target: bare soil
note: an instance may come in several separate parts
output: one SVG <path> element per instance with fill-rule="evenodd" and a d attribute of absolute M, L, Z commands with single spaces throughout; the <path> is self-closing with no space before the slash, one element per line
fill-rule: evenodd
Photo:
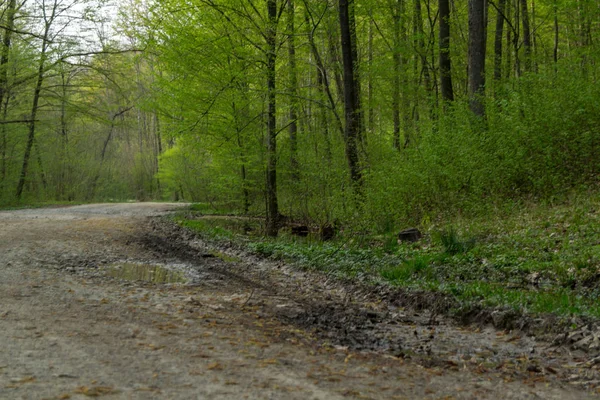
<path fill-rule="evenodd" d="M 336 399 L 340 398 L 377 399 L 453 398 L 462 399 L 579 399 L 596 397 L 600 379 L 597 368 L 599 362 L 589 353 L 546 342 L 518 331 L 496 330 L 488 326 L 459 326 L 427 310 L 415 311 L 357 286 L 298 270 L 282 263 L 258 259 L 236 249 L 211 245 L 160 217 L 182 206 L 173 204 L 104 204 L 59 208 L 0 212 L 0 399 L 80 399 L 99 397 L 110 399 Z M 188 283 L 164 284 L 116 279 L 108 271 L 126 263 L 161 267 L 184 275 Z"/>

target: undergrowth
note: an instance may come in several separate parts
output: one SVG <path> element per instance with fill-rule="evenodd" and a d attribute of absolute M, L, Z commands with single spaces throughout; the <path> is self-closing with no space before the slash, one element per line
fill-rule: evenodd
<path fill-rule="evenodd" d="M 494 217 L 456 218 L 444 224 L 431 225 L 422 240 L 416 243 L 397 243 L 394 233 L 381 236 L 343 232 L 332 242 L 322 242 L 314 238 L 300 238 L 284 233 L 277 239 L 266 239 L 259 235 L 245 235 L 233 226 L 248 223 L 219 219 L 195 220 L 183 217 L 178 218 L 179 224 L 193 229 L 214 240 L 236 241 L 253 253 L 269 258 L 285 260 L 306 269 L 319 271 L 341 277 L 359 279 L 364 282 L 383 282 L 410 290 L 433 291 L 452 297 L 459 306 L 474 306 L 510 308 L 522 313 L 552 313 L 562 316 L 600 316 L 600 197 L 587 195 L 578 197 L 560 205 L 531 205 L 518 208 L 509 213 L 500 213 Z"/>

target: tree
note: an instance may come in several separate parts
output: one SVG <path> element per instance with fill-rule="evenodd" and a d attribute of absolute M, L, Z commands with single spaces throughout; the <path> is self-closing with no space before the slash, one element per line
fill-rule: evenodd
<path fill-rule="evenodd" d="M 529 16 L 528 5 L 527 0 L 520 0 L 521 12 L 521 17 L 523 29 L 523 41 L 525 64 L 525 70 L 530 73 L 532 66 L 531 33 Z"/>
<path fill-rule="evenodd" d="M 497 8 L 497 13 L 495 34 L 494 59 L 494 78 L 496 81 L 500 81 L 502 77 L 503 46 L 504 30 L 506 3 L 507 0 L 499 0 Z"/>
<path fill-rule="evenodd" d="M 39 109 L 39 104 L 41 92 L 45 77 L 46 69 L 46 64 L 48 60 L 48 52 L 53 38 L 51 36 L 51 29 L 57 18 L 63 11 L 58 8 L 62 3 L 58 0 L 54 0 L 49 10 L 46 7 L 46 2 L 44 0 L 41 5 L 42 16 L 44 24 L 43 34 L 41 40 L 41 46 L 37 77 L 33 97 L 31 109 L 27 141 L 19 180 L 16 191 L 16 198 L 20 199 L 22 195 L 28 171 L 31 153 L 35 139 L 37 114 Z"/>
<path fill-rule="evenodd" d="M 358 143 L 361 133 L 360 107 L 358 81 L 356 74 L 357 66 L 355 36 L 356 29 L 351 14 L 353 10 L 348 0 L 339 0 L 339 18 L 341 34 L 341 43 L 343 63 L 343 80 L 345 112 L 345 142 L 346 156 L 350 173 L 350 177 L 355 187 L 360 187 L 362 179 L 362 173 L 360 169 L 358 150 Z"/>
<path fill-rule="evenodd" d="M 15 19 L 17 8 L 17 4 L 16 0 L 9 0 L 8 4 L 4 13 L 5 17 L 5 27 L 2 40 L 2 48 L 0 52 L 0 107 L 2 110 L 6 110 L 5 100 L 6 100 L 6 94 L 8 91 L 8 65 L 13 32 L 15 24 Z M 6 161 L 7 149 L 7 134 L 5 125 L 0 126 L 0 133 L 2 137 L 1 141 L 0 168 L 0 192 L 3 186 L 6 178 L 7 159 Z M 4 111 L 4 117 L 6 114 Z"/>
<path fill-rule="evenodd" d="M 485 68 L 486 46 L 485 11 L 485 4 L 488 0 L 469 0 L 469 55 L 468 59 L 469 77 L 469 85 L 470 107 L 473 113 L 482 118 L 485 114 L 483 99 L 485 92 Z"/>
<path fill-rule="evenodd" d="M 452 72 L 450 52 L 450 11 L 449 0 L 439 0 L 440 35 L 440 53 L 439 58 L 441 85 L 441 89 L 442 99 L 445 101 L 454 101 L 454 94 L 452 82 Z"/>
<path fill-rule="evenodd" d="M 291 176 L 294 181 L 300 180 L 299 174 L 298 153 L 298 120 L 299 116 L 298 105 L 298 86 L 297 67 L 295 37 L 296 33 L 295 28 L 295 5 L 294 0 L 287 0 L 288 20 L 288 47 L 289 69 L 289 94 L 290 100 L 289 121 L 290 156 Z"/>
<path fill-rule="evenodd" d="M 267 176 L 266 182 L 267 214 L 266 232 L 268 236 L 277 236 L 281 217 L 279 211 L 277 192 L 277 138 L 276 115 L 276 71 L 277 49 L 277 27 L 278 21 L 277 0 L 267 0 L 267 24 L 265 37 L 266 47 L 267 101 L 267 131 L 266 135 L 267 145 L 267 168 L 266 172 Z"/>

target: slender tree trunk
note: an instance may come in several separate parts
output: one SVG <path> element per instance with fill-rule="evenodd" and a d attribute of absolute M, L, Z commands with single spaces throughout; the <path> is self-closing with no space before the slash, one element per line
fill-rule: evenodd
<path fill-rule="evenodd" d="M 17 187 L 16 193 L 16 197 L 19 201 L 21 199 L 27 176 L 30 158 L 31 153 L 35 138 L 37 113 L 39 108 L 39 103 L 41 91 L 45 76 L 44 72 L 46 60 L 46 49 L 48 44 L 47 40 L 49 31 L 49 26 L 48 26 L 44 40 L 38 72 L 37 82 L 35 87 L 31 111 L 30 118 L 31 120 L 29 124 L 28 135 L 20 176 Z"/>
<path fill-rule="evenodd" d="M 450 50 L 450 11 L 449 0 L 439 0 L 440 34 L 439 32 L 440 50 L 439 63 L 440 67 L 441 91 L 443 101 L 448 102 L 454 101 L 454 96 L 452 80 L 452 74 Z"/>
<path fill-rule="evenodd" d="M 88 194 L 88 200 L 94 199 L 96 192 L 97 186 L 106 157 L 109 145 L 113 137 L 116 127 L 116 122 L 117 118 L 121 117 L 133 108 L 133 105 L 125 108 L 121 109 L 117 112 L 111 117 L 111 122 L 109 132 L 104 141 L 100 157 L 100 164 L 90 186 L 90 190 Z"/>
<path fill-rule="evenodd" d="M 373 70 L 374 50 L 374 42 L 373 44 L 374 36 L 373 30 L 374 28 L 374 22 L 371 17 L 369 24 L 368 41 L 368 63 L 369 67 L 368 82 L 368 127 L 367 131 L 370 135 L 374 132 L 375 118 L 373 102 L 374 98 Z"/>
<path fill-rule="evenodd" d="M 0 104 L 3 104 L 6 93 L 8 89 L 7 85 L 8 83 L 8 65 L 13 32 L 15 23 L 16 7 L 16 0 L 10 0 L 5 11 L 6 23 L 5 21 L 6 27 L 4 30 L 0 60 Z"/>
<path fill-rule="evenodd" d="M 498 82 L 502 80 L 503 47 L 504 29 L 505 18 L 506 4 L 506 0 L 499 0 L 498 5 L 498 9 L 496 23 L 495 38 L 494 61 L 494 80 Z"/>
<path fill-rule="evenodd" d="M 430 79 L 431 85 L 429 92 L 431 100 L 430 115 L 432 120 L 437 118 L 435 111 L 439 104 L 440 89 L 439 68 L 435 68 L 434 66 L 439 65 L 439 45 L 436 47 L 436 40 L 439 40 L 439 32 L 436 32 L 436 26 L 439 15 L 439 9 L 434 14 L 431 0 L 426 0 L 427 18 L 429 26 L 428 42 L 426 48 L 426 58 L 431 57 L 427 62 L 431 75 Z M 438 1 L 432 0 L 437 4 L 440 2 Z"/>
<path fill-rule="evenodd" d="M 339 16 L 341 35 L 341 43 L 343 62 L 344 80 L 345 120 L 346 118 L 345 133 L 345 144 L 346 156 L 350 172 L 350 178 L 357 188 L 361 185 L 362 178 L 362 174 L 359 163 L 358 148 L 357 144 L 360 139 L 361 133 L 360 109 L 359 94 L 356 76 L 356 44 L 352 42 L 354 36 L 352 30 L 352 20 L 350 10 L 349 0 L 339 0 Z"/>
<path fill-rule="evenodd" d="M 514 69 L 516 77 L 521 77 L 521 59 L 519 53 L 520 46 L 521 26 L 521 17 L 520 13 L 521 7 L 521 0 L 515 0 L 514 9 L 514 26 L 516 26 L 516 31 L 513 36 L 514 58 Z"/>
<path fill-rule="evenodd" d="M 38 166 L 40 177 L 44 191 L 46 191 L 48 186 L 45 172 L 42 159 L 41 154 L 37 140 L 34 140 L 34 149 L 36 153 Z"/>
<path fill-rule="evenodd" d="M 510 78 L 514 70 L 513 62 L 512 58 L 513 50 L 513 29 L 506 29 L 506 46 L 505 57 L 506 59 L 504 71 L 506 79 Z M 505 11 L 506 18 L 510 18 L 511 13 L 510 12 L 512 5 L 512 0 L 506 0 L 507 3 Z"/>
<path fill-rule="evenodd" d="M 393 64 L 394 66 L 392 96 L 392 108 L 394 125 L 393 130 L 393 147 L 398 150 L 402 149 L 401 140 L 401 90 L 402 60 L 401 48 L 402 40 L 401 34 L 402 30 L 403 14 L 403 0 L 396 0 L 390 11 L 393 16 Z"/>
<path fill-rule="evenodd" d="M 365 137 L 365 121 L 362 103 L 361 73 L 359 63 L 359 59 L 358 42 L 356 29 L 355 6 L 356 0 L 345 0 L 348 5 L 348 17 L 350 33 L 350 43 L 351 57 L 353 61 L 353 81 L 356 112 L 355 114 L 358 121 L 357 143 L 364 143 Z M 344 87 L 346 84 L 344 81 Z"/>
<path fill-rule="evenodd" d="M 8 134 L 6 128 L 6 124 L 2 124 L 0 127 L 0 133 L 2 144 L 0 155 L 0 193 L 3 193 L 7 174 L 7 156 L 8 138 Z M 2 117 L 3 121 L 6 121 L 8 110 L 9 97 L 7 94 L 5 101 L 0 105 L 2 108 Z"/>
<path fill-rule="evenodd" d="M 336 20 L 335 26 L 328 27 L 329 54 L 329 58 L 331 61 L 330 67 L 332 70 L 334 81 L 336 85 L 338 99 L 341 101 L 344 99 L 343 65 L 342 55 L 340 57 L 339 40 L 339 21 Z"/>
<path fill-rule="evenodd" d="M 424 79 L 424 85 L 427 93 L 431 94 L 433 85 L 431 83 L 431 76 L 427 60 L 427 50 L 425 44 L 425 34 L 423 26 L 423 21 L 421 0 L 414 0 L 415 12 L 414 18 L 415 22 L 414 29 L 415 27 L 416 45 L 418 56 L 421 62 L 421 69 Z"/>
<path fill-rule="evenodd" d="M 61 98 L 60 121 L 60 137 L 59 139 L 61 144 L 59 166 L 59 174 L 57 185 L 57 191 L 56 195 L 59 200 L 64 200 L 68 181 L 67 172 L 69 167 L 68 158 L 68 131 L 66 114 L 68 90 L 68 87 L 70 83 L 70 78 L 67 71 L 61 70 Z"/>
<path fill-rule="evenodd" d="M 235 122 L 237 138 L 237 143 L 239 150 L 239 155 L 241 163 L 240 171 L 241 175 L 242 201 L 244 214 L 248 214 L 250 206 L 250 196 L 247 179 L 247 158 L 243 138 L 242 140 L 243 124 L 247 117 L 247 108 L 245 104 L 241 111 L 238 108 L 235 102 L 233 102 L 232 106 Z M 240 117 L 242 117 L 242 121 L 240 121 Z"/>
<path fill-rule="evenodd" d="M 7 107 L 8 102 L 5 99 L 8 89 L 8 64 L 16 13 L 16 0 L 10 0 L 6 7 L 5 14 L 5 21 L 6 27 L 4 30 L 0 60 L 0 105 L 5 111 L 3 114 L 3 120 L 5 120 Z M 2 138 L 1 142 L 0 167 L 0 189 L 3 189 L 4 182 L 6 178 L 6 164 L 7 144 L 8 146 L 6 127 L 3 123 L 1 129 Z"/>
<path fill-rule="evenodd" d="M 298 129 L 298 88 L 297 67 L 295 37 L 295 7 L 294 0 L 287 0 L 288 19 L 288 44 L 289 66 L 289 83 L 290 105 L 289 115 L 290 123 L 289 128 L 290 150 L 290 158 L 291 176 L 293 181 L 300 181 L 300 170 L 297 153 L 298 149 L 298 143 L 297 139 Z"/>
<path fill-rule="evenodd" d="M 533 72 L 538 73 L 539 68 L 538 61 L 538 42 L 536 32 L 536 19 L 537 17 L 535 0 L 532 0 L 531 5 L 531 27 L 532 25 L 531 33 L 532 55 Z"/>
<path fill-rule="evenodd" d="M 485 93 L 485 55 L 486 51 L 485 24 L 485 0 L 469 0 L 469 60 L 468 64 L 469 70 L 469 84 L 470 108 L 475 115 L 482 117 L 485 115 L 485 110 L 483 100 Z"/>
<path fill-rule="evenodd" d="M 326 96 L 332 113 L 333 113 L 340 136 L 343 140 L 345 134 L 342 120 L 340 115 L 338 112 L 336 104 L 332 90 L 327 69 L 317 47 L 314 36 L 314 28 L 311 24 L 308 12 L 305 12 L 305 20 L 308 31 L 308 39 L 312 54 L 315 60 L 315 63 L 317 67 L 318 79 L 322 85 L 320 85 Z M 306 9 L 306 2 L 305 7 Z"/>
<path fill-rule="evenodd" d="M 162 198 L 162 193 L 161 182 L 158 174 L 160 171 L 160 157 L 163 153 L 162 140 L 162 133 L 161 128 L 162 128 L 159 116 L 157 112 L 154 112 L 153 116 L 154 116 L 155 135 L 156 145 L 156 151 L 154 159 L 155 159 L 155 170 L 158 198 Z"/>
<path fill-rule="evenodd" d="M 525 72 L 530 72 L 532 68 L 532 64 L 531 53 L 532 55 L 531 46 L 531 36 L 529 16 L 528 5 L 527 0 L 520 0 L 521 10 L 521 17 L 523 29 L 523 36 L 524 58 Z"/>
<path fill-rule="evenodd" d="M 558 6 L 557 4 L 558 0 L 555 0 L 553 5 L 554 17 L 554 38 L 553 57 L 555 73 L 557 70 L 558 59 L 559 49 L 559 42 L 560 36 L 558 16 Z"/>
<path fill-rule="evenodd" d="M 325 158 L 329 166 L 332 161 L 332 148 L 329 129 L 329 125 L 326 108 L 321 105 L 318 109 L 319 127 L 319 131 L 322 132 L 325 143 Z M 317 67 L 317 86 L 321 99 L 327 97 L 327 90 L 324 79 L 326 75 L 322 74 L 320 69 Z M 338 120 L 338 125 L 342 126 L 340 122 Z M 342 132 L 343 135 L 343 129 Z"/>
<path fill-rule="evenodd" d="M 267 0 L 267 10 L 268 24 L 266 34 L 267 102 L 267 158 L 266 181 L 266 195 L 267 211 L 266 232 L 268 236 L 277 236 L 279 227 L 280 218 L 277 194 L 277 141 L 276 118 L 276 68 L 277 24 L 277 7 L 276 0 Z"/>

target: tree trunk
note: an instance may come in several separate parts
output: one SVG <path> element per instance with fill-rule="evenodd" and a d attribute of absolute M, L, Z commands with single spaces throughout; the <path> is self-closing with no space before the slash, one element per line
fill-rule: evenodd
<path fill-rule="evenodd" d="M 290 159 L 291 177 L 293 181 L 300 181 L 300 171 L 297 152 L 298 150 L 297 136 L 298 132 L 298 89 L 297 66 L 296 57 L 295 34 L 295 9 L 294 0 L 288 0 L 288 44 L 289 66 L 289 84 L 290 106 L 289 115 L 290 123 L 289 128 L 290 150 Z"/>
<path fill-rule="evenodd" d="M 514 69 L 513 66 L 513 62 L 512 58 L 513 50 L 512 52 L 513 46 L 513 29 L 506 29 L 506 51 L 504 52 L 506 60 L 505 64 L 504 73 L 506 79 L 510 78 Z M 512 6 L 512 0 L 506 0 L 506 4 L 505 13 L 506 18 L 509 19 L 511 14 L 509 12 Z"/>
<path fill-rule="evenodd" d="M 31 111 L 30 118 L 31 120 L 29 124 L 28 135 L 21 171 L 17 187 L 16 194 L 17 201 L 21 199 L 27 176 L 31 152 L 34 143 L 36 128 L 36 121 L 41 91 L 45 76 L 45 65 L 47 57 L 46 53 L 48 44 L 48 39 L 50 24 L 47 24 L 43 41 L 40 62 L 38 70 L 37 82 L 35 87 Z"/>
<path fill-rule="evenodd" d="M 557 1 L 559 0 L 555 0 L 553 7 L 554 15 L 554 38 L 553 57 L 555 72 L 556 72 L 558 60 L 560 32 L 559 29 L 558 12 L 558 8 Z"/>
<path fill-rule="evenodd" d="M 16 8 L 16 0 L 10 0 L 5 11 L 6 19 L 3 39 L 0 60 L 0 104 L 3 104 L 5 95 L 8 89 L 7 85 L 8 81 L 8 68 L 9 56 L 15 22 Z"/>
<path fill-rule="evenodd" d="M 520 42 L 521 12 L 520 14 L 521 7 L 520 0 L 515 0 L 514 9 L 514 24 L 516 27 L 512 40 L 513 40 L 514 56 L 514 69 L 516 77 L 521 77 L 521 59 L 519 53 L 520 45 L 519 40 Z"/>
<path fill-rule="evenodd" d="M 280 216 L 279 212 L 277 194 L 277 142 L 276 119 L 276 73 L 277 7 L 276 0 L 267 0 L 267 10 L 268 24 L 266 34 L 267 100 L 267 133 L 266 131 L 267 151 L 266 188 L 267 218 L 266 225 L 266 234 L 273 237 L 277 236 L 279 227 Z"/>
<path fill-rule="evenodd" d="M 425 34 L 423 26 L 423 21 L 421 0 L 415 0 L 414 4 L 415 6 L 414 25 L 416 45 L 418 56 L 421 62 L 421 69 L 424 79 L 424 85 L 427 93 L 430 94 L 432 89 L 431 76 L 427 60 L 427 50 L 425 44 Z"/>
<path fill-rule="evenodd" d="M 34 140 L 34 149 L 36 153 L 38 166 L 40 177 L 44 191 L 46 191 L 48 186 L 45 171 L 43 165 L 41 154 L 37 140 Z"/>
<path fill-rule="evenodd" d="M 4 101 L 8 90 L 8 67 L 9 55 L 14 27 L 16 8 L 16 0 L 10 0 L 5 11 L 6 19 L 3 39 L 0 60 L 0 105 L 5 110 L 7 106 L 6 102 Z M 4 124 L 0 129 L 1 129 L 2 138 L 0 160 L 1 163 L 0 168 L 0 189 L 2 188 L 6 175 L 6 167 L 7 135 L 6 128 Z M 5 120 L 6 112 L 3 112 L 3 118 Z"/>
<path fill-rule="evenodd" d="M 356 30 L 355 7 L 356 0 L 346 0 L 347 4 L 349 26 L 350 32 L 350 41 L 351 57 L 353 61 L 353 81 L 356 112 L 356 117 L 358 120 L 357 144 L 364 143 L 365 137 L 365 121 L 362 104 L 362 91 L 360 74 L 359 61 L 358 42 Z"/>
<path fill-rule="evenodd" d="M 154 156 L 155 164 L 155 170 L 157 189 L 158 199 L 162 198 L 162 191 L 161 182 L 159 177 L 160 167 L 160 157 L 163 153 L 162 140 L 162 135 L 160 118 L 156 110 L 153 114 L 154 120 L 155 133 L 156 149 L 155 158 Z"/>
<path fill-rule="evenodd" d="M 449 0 L 439 0 L 440 36 L 440 54 L 439 58 L 440 72 L 441 92 L 443 101 L 448 102 L 454 101 L 454 96 L 452 80 L 452 74 L 450 50 L 450 13 Z"/>
<path fill-rule="evenodd" d="M 532 0 L 531 7 L 531 25 L 533 28 L 531 32 L 532 56 L 533 71 L 537 74 L 539 70 L 538 59 L 538 42 L 536 32 L 536 16 L 537 18 L 536 9 L 536 5 L 535 0 Z"/>
<path fill-rule="evenodd" d="M 495 37 L 494 60 L 494 80 L 498 82 L 502 80 L 503 47 L 504 27 L 505 20 L 506 0 L 499 0 L 498 5 L 498 9 L 496 23 Z"/>
<path fill-rule="evenodd" d="M 528 6 L 527 0 L 520 0 L 521 12 L 521 17 L 523 29 L 523 36 L 524 58 L 525 72 L 530 72 L 532 64 L 531 55 L 531 36 Z"/>
<path fill-rule="evenodd" d="M 245 104 L 243 109 L 239 111 L 234 100 L 232 107 L 234 115 L 237 138 L 237 144 L 240 152 L 239 155 L 241 163 L 240 171 L 242 194 L 243 211 L 246 216 L 249 212 L 250 204 L 250 196 L 247 179 L 247 159 L 246 152 L 243 140 L 242 141 L 243 124 L 247 118 L 247 110 Z M 240 123 L 240 116 L 244 118 Z"/>
<path fill-rule="evenodd" d="M 356 44 L 352 42 L 354 37 L 350 11 L 349 0 L 339 0 L 339 16 L 341 35 L 341 43 L 343 63 L 343 80 L 344 88 L 345 118 L 346 122 L 345 129 L 345 150 L 350 173 L 350 178 L 357 189 L 361 185 L 362 177 L 362 173 L 360 169 L 358 151 L 358 142 L 361 135 L 361 128 L 359 102 L 359 93 L 357 85 L 356 68 Z"/>
<path fill-rule="evenodd" d="M 90 190 L 88 194 L 88 200 L 93 200 L 96 194 L 97 184 L 99 180 L 104 163 L 106 158 L 106 154 L 108 150 L 108 147 L 113 137 L 116 127 L 116 122 L 117 118 L 121 117 L 133 108 L 133 106 L 129 106 L 120 110 L 111 116 L 111 122 L 109 132 L 103 144 L 100 157 L 100 164 L 90 186 Z"/>
<path fill-rule="evenodd" d="M 486 51 L 485 24 L 485 0 L 469 0 L 469 60 L 468 58 L 470 107 L 473 113 L 480 117 L 485 117 L 485 112 L 483 98 L 485 94 L 485 55 Z"/>
<path fill-rule="evenodd" d="M 393 66 L 394 64 L 393 75 L 392 102 L 393 122 L 393 146 L 396 150 L 400 150 L 402 148 L 400 135 L 401 129 L 401 89 L 402 59 L 401 49 L 402 39 L 403 0 L 396 0 L 390 10 L 393 17 Z"/>
<path fill-rule="evenodd" d="M 374 22 L 372 17 L 369 22 L 368 43 L 368 63 L 369 67 L 368 82 L 368 126 L 367 130 L 368 134 L 372 134 L 374 132 L 375 118 L 373 102 L 374 98 L 373 70 L 374 50 L 373 36 Z"/>
<path fill-rule="evenodd" d="M 313 55 L 317 69 L 318 74 L 319 88 L 323 90 L 328 100 L 331 111 L 335 118 L 336 124 L 342 139 L 344 138 L 344 129 L 341 117 L 337 109 L 335 100 L 332 91 L 328 73 L 323 60 L 318 50 L 314 37 L 314 30 L 316 29 L 311 22 L 307 7 L 305 1 L 305 20 L 308 31 L 308 39 L 312 55 Z"/>

